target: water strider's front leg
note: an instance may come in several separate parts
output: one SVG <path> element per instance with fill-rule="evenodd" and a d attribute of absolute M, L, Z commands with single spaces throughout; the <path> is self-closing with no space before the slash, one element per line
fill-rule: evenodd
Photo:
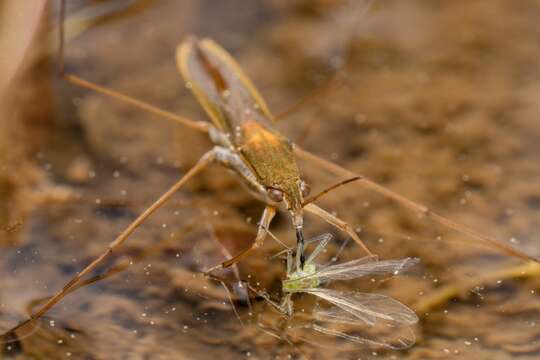
<path fill-rule="evenodd" d="M 374 255 L 367 247 L 359 237 L 354 230 L 351 225 L 312 203 L 310 203 L 304 207 L 304 211 L 305 210 L 320 217 L 332 225 L 349 234 L 362 248 L 367 254 L 372 256 Z"/>
<path fill-rule="evenodd" d="M 213 148 L 216 155 L 215 161 L 228 168 L 236 172 L 247 184 L 252 191 L 259 193 L 264 192 L 263 186 L 258 182 L 256 177 L 252 170 L 248 167 L 244 161 L 237 153 L 230 149 L 221 146 L 217 146 Z M 249 248 L 245 249 L 232 258 L 220 264 L 209 269 L 206 274 L 218 269 L 229 267 L 239 261 L 247 255 L 258 248 L 263 244 L 267 234 L 267 230 L 277 210 L 273 206 L 267 205 L 263 213 L 259 222 L 257 234 L 253 243 Z M 215 131 L 210 132 L 212 140 L 222 144 L 224 139 L 218 138 L 221 134 Z"/>
<path fill-rule="evenodd" d="M 262 246 L 266 237 L 268 228 L 276 212 L 275 208 L 271 206 L 266 206 L 260 220 L 256 237 L 254 241 L 250 247 L 242 251 L 238 254 L 232 258 L 222 263 L 211 268 L 204 273 L 208 274 L 218 269 L 230 267 L 252 252 Z"/>

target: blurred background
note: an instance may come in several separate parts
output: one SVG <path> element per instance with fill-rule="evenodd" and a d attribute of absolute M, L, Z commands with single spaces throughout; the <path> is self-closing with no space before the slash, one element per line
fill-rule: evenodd
<path fill-rule="evenodd" d="M 330 90 L 277 125 L 280 131 L 309 150 L 368 177 L 451 218 L 504 241 L 532 255 L 540 257 L 540 170 L 537 145 L 540 138 L 539 2 L 531 0 L 517 2 L 468 0 L 427 1 L 263 0 L 256 1 L 68 0 L 66 27 L 66 71 L 187 117 L 206 119 L 176 70 L 175 48 L 188 34 L 210 37 L 230 51 L 263 94 L 273 112 L 279 114 L 338 74 Z M 118 272 L 71 294 L 50 312 L 31 335 L 1 346 L 3 358 L 83 359 L 126 358 L 177 359 L 240 358 L 269 359 L 529 359 L 540 356 L 540 284 L 538 268 L 473 244 L 468 237 L 440 226 L 376 194 L 351 184 L 322 198 L 319 204 L 351 223 L 372 250 L 383 258 L 421 257 L 421 264 L 408 274 L 373 285 L 360 281 L 341 284 L 344 288 L 369 290 L 387 294 L 415 309 L 422 320 L 414 329 L 418 344 L 406 351 L 394 352 L 360 348 L 346 352 L 341 340 L 329 338 L 320 347 L 304 340 L 310 333 L 291 334 L 288 342 L 268 333 L 282 335 L 275 312 L 262 300 L 251 299 L 251 309 L 243 292 L 233 291 L 239 322 L 221 285 L 197 274 L 250 244 L 263 208 L 225 169 L 214 167 L 198 177 L 157 213 L 96 273 Z M 0 2 L 0 312 L 0 333 L 24 320 L 32 308 L 103 251 L 125 226 L 188 170 L 211 145 L 206 137 L 117 101 L 70 85 L 58 76 L 56 55 L 59 1 Z M 268 257 L 283 248 L 269 239 L 261 250 L 224 275 L 233 281 L 237 275 L 278 298 L 285 265 Z M 310 163 L 299 162 L 303 175 L 315 192 L 340 180 Z M 337 238 L 326 255 L 329 259 L 347 238 L 318 219 L 307 217 L 308 236 L 331 231 Z M 278 215 L 271 230 L 285 243 L 294 244 L 287 216 Z M 346 261 L 363 255 L 358 246 L 349 241 L 338 261 Z M 301 297 L 296 309 L 304 309 Z"/>

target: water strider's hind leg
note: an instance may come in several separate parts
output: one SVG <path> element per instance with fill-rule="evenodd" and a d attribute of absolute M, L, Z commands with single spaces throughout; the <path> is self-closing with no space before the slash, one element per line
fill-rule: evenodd
<path fill-rule="evenodd" d="M 372 256 L 374 255 L 367 247 L 359 237 L 351 226 L 346 222 L 340 219 L 321 208 L 311 202 L 310 204 L 305 205 L 304 210 L 320 217 L 326 221 L 331 224 L 350 235 L 362 248 L 368 255 Z"/>
<path fill-rule="evenodd" d="M 311 161 L 317 164 L 328 171 L 336 175 L 346 177 L 359 177 L 356 181 L 367 188 L 376 192 L 395 201 L 399 204 L 409 209 L 417 212 L 439 224 L 475 239 L 477 244 L 489 247 L 503 252 L 509 255 L 528 261 L 540 262 L 540 260 L 511 247 L 494 238 L 482 234 L 464 225 L 455 222 L 434 212 L 424 205 L 415 202 L 365 177 L 348 170 L 299 147 L 295 146 L 294 150 L 296 155 L 301 158 Z"/>
<path fill-rule="evenodd" d="M 79 286 L 83 277 L 91 272 L 107 258 L 111 255 L 113 251 L 120 247 L 141 224 L 167 201 L 191 179 L 212 163 L 219 163 L 236 171 L 247 171 L 238 160 L 238 156 L 228 149 L 217 146 L 201 157 L 197 164 L 193 167 L 176 183 L 166 192 L 131 223 L 108 247 L 103 253 L 78 273 L 60 290 L 39 308 L 30 318 L 4 334 L 0 335 L 0 339 L 29 324 L 38 319 L 77 287 Z M 266 232 L 271 220 L 275 214 L 275 208 L 268 206 L 263 215 L 257 237 L 253 245 L 225 263 L 221 266 L 226 267 L 230 266 L 261 245 L 264 239 Z"/>
<path fill-rule="evenodd" d="M 0 335 L 0 340 L 17 330 L 31 323 L 42 316 L 50 309 L 59 302 L 77 286 L 83 277 L 91 272 L 107 258 L 126 241 L 129 237 L 145 220 L 163 205 L 191 179 L 207 167 L 208 165 L 217 160 L 218 149 L 214 148 L 201 157 L 197 164 L 193 167 L 177 182 L 166 192 L 162 195 L 117 236 L 115 240 L 109 244 L 108 249 L 88 265 L 80 272 L 73 276 L 71 280 L 66 283 L 66 285 L 53 296 L 33 314 L 31 315 L 29 319 L 18 325 L 4 334 Z"/>

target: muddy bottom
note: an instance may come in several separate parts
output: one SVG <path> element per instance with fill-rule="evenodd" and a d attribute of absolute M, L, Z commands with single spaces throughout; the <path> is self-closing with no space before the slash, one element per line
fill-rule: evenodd
<path fill-rule="evenodd" d="M 187 117 L 204 120 L 205 116 L 179 76 L 174 59 L 176 45 L 189 34 L 211 37 L 234 55 L 277 115 L 326 82 L 336 67 L 340 69 L 336 85 L 315 101 L 277 123 L 279 130 L 308 150 L 374 180 L 441 214 L 536 256 L 540 256 L 540 174 L 537 145 L 540 135 L 539 7 L 535 0 L 512 3 L 505 1 L 377 1 L 366 14 L 363 1 L 158 1 L 90 28 L 67 43 L 67 69 L 86 78 Z M 264 205 L 253 199 L 228 171 L 216 166 L 196 178 L 144 224 L 93 276 L 104 274 L 105 278 L 76 290 L 19 339 L 2 346 L 4 358 L 68 359 L 239 359 L 532 359 L 540 356 L 540 285 L 538 268 L 475 244 L 470 237 L 449 229 L 357 184 L 344 187 L 321 199 L 318 204 L 351 223 L 371 250 L 382 258 L 420 257 L 421 263 L 402 276 L 375 282 L 363 280 L 343 282 L 339 287 L 387 294 L 416 310 L 421 321 L 413 327 L 417 344 L 404 352 L 353 346 L 345 340 L 313 334 L 311 329 L 289 328 L 263 298 L 248 300 L 244 289 L 229 283 L 230 294 L 221 285 L 198 274 L 251 244 Z M 17 245 L 4 246 L 0 253 L 0 331 L 5 331 L 27 317 L 28 311 L 62 287 L 69 278 L 100 254 L 122 229 L 185 173 L 211 145 L 205 136 L 122 103 L 77 88 L 57 78 L 52 69 L 48 85 L 52 97 L 49 136 L 30 159 L 47 174 L 50 181 L 71 191 L 63 202 L 36 204 L 17 231 Z M 270 239 L 255 254 L 222 275 L 228 279 L 243 278 L 277 300 L 285 268 L 282 260 L 269 258 L 283 247 Z M 336 237 L 323 257 L 332 258 L 348 236 L 320 220 L 306 215 L 307 237 L 330 231 Z M 341 179 L 308 162 L 298 162 L 304 177 L 316 192 Z M 278 214 L 272 228 L 274 235 L 291 246 L 295 242 L 287 214 Z M 350 240 L 337 261 L 348 261 L 365 254 Z M 309 297 L 297 297 L 296 310 L 309 313 L 315 304 Z M 231 308 L 229 294 L 234 298 L 237 314 Z"/>

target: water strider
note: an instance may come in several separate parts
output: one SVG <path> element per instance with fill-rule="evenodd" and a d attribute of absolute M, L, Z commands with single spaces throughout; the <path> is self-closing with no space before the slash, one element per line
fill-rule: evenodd
<path fill-rule="evenodd" d="M 295 316 L 293 296 L 297 294 L 310 294 L 329 303 L 332 307 L 316 306 L 312 311 L 312 320 L 302 326 L 326 335 L 334 336 L 363 346 L 396 349 L 408 348 L 414 344 L 416 338 L 410 327 L 418 322 L 418 318 L 414 311 L 403 304 L 387 296 L 380 294 L 333 290 L 323 287 L 333 281 L 349 280 L 372 276 L 397 275 L 418 263 L 419 258 L 411 258 L 379 261 L 376 256 L 369 256 L 333 265 L 318 265 L 314 261 L 333 237 L 329 234 L 324 234 L 305 242 L 307 243 L 320 242 L 307 259 L 302 268 L 296 256 L 296 267 L 294 271 L 292 250 L 287 250 L 287 268 L 286 277 L 282 282 L 283 299 L 279 303 L 274 301 L 264 292 L 259 291 L 248 284 L 251 290 L 261 296 L 289 320 Z M 338 329 L 345 324 L 348 332 Z"/>
<path fill-rule="evenodd" d="M 493 238 L 477 232 L 463 225 L 454 222 L 360 175 L 356 174 L 311 153 L 294 144 L 274 128 L 275 119 L 262 97 L 234 59 L 222 48 L 210 39 L 187 38 L 177 49 L 177 65 L 186 82 L 213 122 L 195 121 L 166 111 L 126 95 L 64 72 L 63 59 L 63 22 L 65 5 L 62 0 L 59 57 L 61 75 L 69 82 L 128 103 L 138 108 L 177 122 L 183 125 L 208 134 L 215 145 L 177 182 L 130 224 L 108 247 L 101 255 L 76 275 L 59 291 L 21 326 L 43 315 L 66 295 L 88 274 L 125 241 L 143 222 L 195 176 L 211 164 L 218 163 L 235 172 L 248 187 L 252 193 L 266 204 L 253 245 L 217 267 L 228 267 L 262 245 L 273 217 L 279 208 L 288 210 L 299 244 L 298 259 L 302 264 L 303 252 L 303 217 L 304 211 L 318 216 L 349 234 L 367 253 L 371 254 L 349 224 L 334 216 L 305 198 L 309 188 L 302 179 L 296 164 L 296 157 L 308 160 L 343 178 L 356 178 L 358 183 L 411 209 L 440 224 L 455 230 L 476 240 L 478 244 L 486 245 L 525 260 L 537 260 Z"/>

